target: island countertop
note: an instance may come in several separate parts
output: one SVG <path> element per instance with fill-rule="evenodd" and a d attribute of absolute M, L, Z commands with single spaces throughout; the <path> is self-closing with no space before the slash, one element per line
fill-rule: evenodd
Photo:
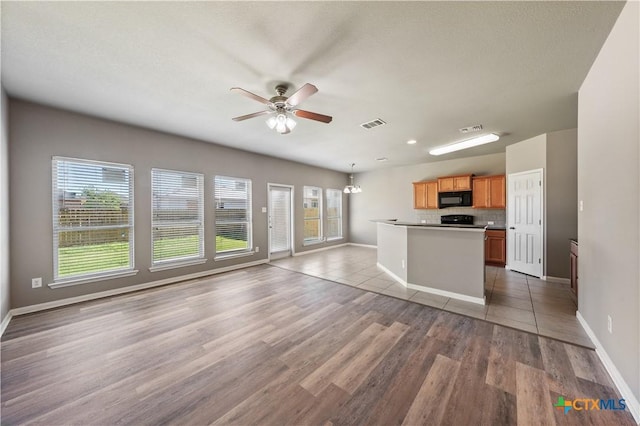
<path fill-rule="evenodd" d="M 397 226 L 413 227 L 424 228 L 442 228 L 454 230 L 479 231 L 485 232 L 483 231 L 488 227 L 484 225 L 474 225 L 452 224 L 432 224 L 426 223 L 408 222 L 393 220 L 370 220 L 373 222 Z"/>

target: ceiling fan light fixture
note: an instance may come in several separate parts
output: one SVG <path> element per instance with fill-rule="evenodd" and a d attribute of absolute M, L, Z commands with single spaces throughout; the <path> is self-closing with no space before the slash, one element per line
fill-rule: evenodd
<path fill-rule="evenodd" d="M 288 133 L 296 127 L 297 123 L 286 113 L 280 112 L 268 118 L 266 121 L 267 126 L 271 129 L 276 131 L 281 134 L 285 134 Z"/>
<path fill-rule="evenodd" d="M 441 146 L 430 150 L 429 154 L 436 156 L 445 154 L 481 145 L 493 142 L 499 140 L 499 135 L 493 133 L 489 134 L 466 140 L 447 145 Z"/>
<path fill-rule="evenodd" d="M 297 105 L 318 91 L 314 85 L 307 83 L 289 97 L 285 96 L 288 86 L 281 84 L 275 87 L 277 95 L 269 99 L 264 98 L 238 87 L 231 88 L 231 91 L 235 92 L 266 105 L 268 108 L 265 110 L 232 118 L 235 121 L 242 121 L 263 115 L 270 114 L 269 118 L 266 121 L 267 126 L 281 134 L 286 134 L 291 132 L 295 128 L 297 123 L 292 117 L 294 115 L 302 118 L 325 123 L 331 123 L 333 117 L 305 110 L 297 109 Z"/>

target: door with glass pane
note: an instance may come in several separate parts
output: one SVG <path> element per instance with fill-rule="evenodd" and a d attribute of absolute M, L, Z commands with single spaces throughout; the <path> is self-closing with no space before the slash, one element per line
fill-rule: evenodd
<path fill-rule="evenodd" d="M 276 185 L 269 184 L 269 215 L 268 219 L 269 233 L 269 247 L 271 259 L 290 256 L 292 245 L 292 186 Z"/>

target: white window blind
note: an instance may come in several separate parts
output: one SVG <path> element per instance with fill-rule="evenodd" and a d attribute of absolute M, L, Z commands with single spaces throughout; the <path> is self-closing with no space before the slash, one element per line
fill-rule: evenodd
<path fill-rule="evenodd" d="M 252 226 L 251 203 L 251 180 L 240 178 L 221 176 L 215 176 L 214 183 L 215 215 L 216 233 L 216 253 L 223 253 L 239 251 L 249 251 L 252 247 Z"/>
<path fill-rule="evenodd" d="M 304 242 L 313 242 L 322 240 L 322 189 L 317 187 L 305 186 L 304 185 L 303 194 L 304 226 Z"/>
<path fill-rule="evenodd" d="M 177 262 L 204 258 L 204 203 L 203 174 L 157 169 L 152 169 L 152 259 L 153 265 L 160 265 L 172 262 Z"/>
<path fill-rule="evenodd" d="M 326 238 L 342 238 L 342 191 L 334 189 L 326 189 L 327 209 L 327 223 Z"/>
<path fill-rule="evenodd" d="M 134 261 L 133 256 L 134 249 L 133 234 L 133 167 L 128 165 L 58 157 L 53 157 L 52 166 L 53 239 L 54 251 L 54 281 L 59 281 L 96 277 L 133 270 Z"/>

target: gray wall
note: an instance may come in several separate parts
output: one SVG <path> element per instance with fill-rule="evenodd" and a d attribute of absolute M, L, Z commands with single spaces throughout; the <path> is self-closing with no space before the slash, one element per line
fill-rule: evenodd
<path fill-rule="evenodd" d="M 381 170 L 356 174 L 354 181 L 361 186 L 364 192 L 350 195 L 350 242 L 376 245 L 376 224 L 369 221 L 373 219 L 389 219 L 394 218 L 404 221 L 414 222 L 431 214 L 447 214 L 455 212 L 449 209 L 442 209 L 434 211 L 413 210 L 413 187 L 412 182 L 435 179 L 440 176 L 470 173 L 481 175 L 503 174 L 505 170 L 505 154 L 495 154 L 458 159 L 408 166 L 393 167 Z M 470 208 L 455 210 L 474 215 L 498 215 L 495 210 L 491 211 L 482 211 Z"/>
<path fill-rule="evenodd" d="M 640 73 L 640 31 L 639 26 L 640 2 L 627 2 L 608 38 L 601 50 L 579 91 L 578 131 L 578 199 L 584 201 L 584 211 L 578 213 L 579 267 L 579 310 L 637 399 L 640 398 L 640 165 L 639 157 L 640 133 L 640 87 L 638 77 Z M 613 333 L 607 331 L 607 315 L 612 317 Z"/>
<path fill-rule="evenodd" d="M 577 129 L 568 129 L 547 134 L 547 147 L 546 198 L 547 221 L 546 232 L 547 241 L 546 276 L 568 278 L 570 274 L 569 251 L 569 238 L 577 238 Z"/>
<path fill-rule="evenodd" d="M 546 142 L 547 138 L 546 134 L 543 134 L 506 147 L 506 173 L 509 174 L 527 171 L 537 169 L 546 169 Z"/>
<path fill-rule="evenodd" d="M 0 322 L 4 319 L 10 308 L 10 281 L 9 258 L 9 171 L 8 152 L 9 142 L 9 133 L 8 129 L 9 111 L 8 112 L 9 103 L 5 91 L 1 87 L 0 119 L 1 123 L 0 136 Z"/>
<path fill-rule="evenodd" d="M 295 185 L 295 248 L 297 252 L 343 243 L 346 239 L 306 247 L 302 247 L 303 233 L 302 190 L 303 185 L 342 189 L 347 179 L 346 174 L 161 133 L 54 109 L 26 102 L 10 99 L 10 141 L 11 253 L 11 304 L 14 308 L 138 284 L 267 258 L 267 214 L 260 209 L 267 204 L 267 182 Z M 63 156 L 133 164 L 135 171 L 135 267 L 140 271 L 136 276 L 54 289 L 47 288 L 53 277 L 51 184 L 51 156 Z M 148 269 L 151 263 L 151 213 L 150 170 L 154 167 L 205 173 L 205 254 L 208 262 L 201 265 L 151 273 Z M 217 174 L 253 179 L 253 242 L 262 250 L 252 256 L 214 262 L 214 220 L 212 212 L 213 198 L 213 177 Z M 343 199 L 344 211 L 344 236 L 348 235 L 348 206 L 346 195 Z M 30 280 L 35 277 L 43 277 L 44 288 L 31 289 Z"/>

